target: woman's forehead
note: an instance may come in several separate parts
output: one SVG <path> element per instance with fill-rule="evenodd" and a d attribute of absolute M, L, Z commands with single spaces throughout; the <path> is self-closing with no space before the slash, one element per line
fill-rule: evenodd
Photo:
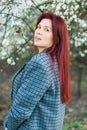
<path fill-rule="evenodd" d="M 52 23 L 50 19 L 42 19 L 39 24 L 39 25 L 47 27 L 52 28 Z"/>

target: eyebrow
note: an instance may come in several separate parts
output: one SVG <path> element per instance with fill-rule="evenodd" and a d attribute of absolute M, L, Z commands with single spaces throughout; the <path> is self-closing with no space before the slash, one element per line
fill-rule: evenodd
<path fill-rule="evenodd" d="M 52 29 L 52 27 L 45 25 L 43 26 L 46 27 L 50 29 Z M 36 26 L 40 25 L 41 27 L 41 24 L 39 24 Z"/>

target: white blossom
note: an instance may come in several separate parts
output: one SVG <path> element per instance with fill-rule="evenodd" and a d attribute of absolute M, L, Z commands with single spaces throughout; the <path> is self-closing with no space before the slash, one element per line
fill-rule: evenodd
<path fill-rule="evenodd" d="M 15 62 L 12 57 L 10 58 L 8 58 L 7 61 L 8 64 L 15 65 Z"/>

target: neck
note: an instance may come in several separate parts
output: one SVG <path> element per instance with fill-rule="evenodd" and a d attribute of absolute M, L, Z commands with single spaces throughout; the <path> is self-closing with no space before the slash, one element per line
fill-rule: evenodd
<path fill-rule="evenodd" d="M 39 53 L 43 51 L 45 48 L 38 48 L 39 52 Z"/>

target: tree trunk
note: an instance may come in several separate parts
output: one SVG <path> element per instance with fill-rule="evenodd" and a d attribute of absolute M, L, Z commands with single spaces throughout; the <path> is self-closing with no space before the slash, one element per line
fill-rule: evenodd
<path fill-rule="evenodd" d="M 78 72 L 78 84 L 77 88 L 78 86 L 77 91 L 77 97 L 80 98 L 82 94 L 81 89 L 82 78 L 83 70 L 82 66 L 81 66 L 77 69 L 79 69 Z"/>

